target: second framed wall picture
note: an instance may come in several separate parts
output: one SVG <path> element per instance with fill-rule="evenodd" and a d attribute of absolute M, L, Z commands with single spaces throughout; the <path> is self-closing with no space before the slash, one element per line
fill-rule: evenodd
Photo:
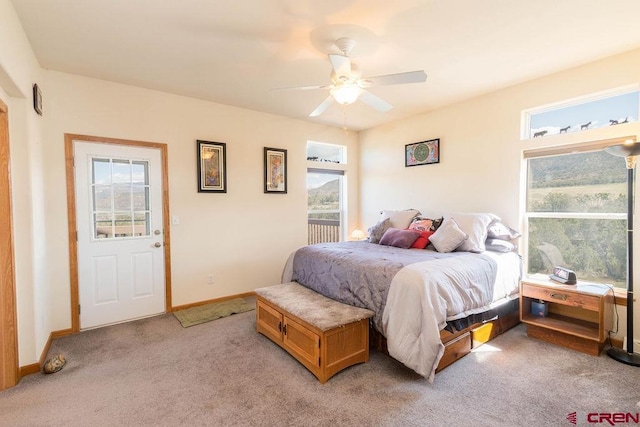
<path fill-rule="evenodd" d="M 265 147 L 264 150 L 264 193 L 274 193 L 287 194 L 287 150 Z"/>
<path fill-rule="evenodd" d="M 222 143 L 197 140 L 197 152 L 198 163 L 197 167 L 198 177 L 198 192 L 208 192 L 227 193 L 226 163 L 226 144 Z"/>
<path fill-rule="evenodd" d="M 440 161 L 440 149 L 439 145 L 440 141 L 439 139 L 434 139 L 405 145 L 405 167 L 439 163 Z"/>

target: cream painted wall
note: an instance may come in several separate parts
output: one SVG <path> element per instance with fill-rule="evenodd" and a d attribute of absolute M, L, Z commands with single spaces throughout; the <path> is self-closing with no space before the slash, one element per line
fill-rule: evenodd
<path fill-rule="evenodd" d="M 172 95 L 41 70 L 11 3 L 7 0 L 0 0 L 0 98 L 9 106 L 18 324 L 20 366 L 38 362 L 51 332 L 70 328 L 69 262 L 68 257 L 66 195 L 63 134 L 71 133 L 167 143 L 169 148 L 169 187 L 171 214 L 180 217 L 180 225 L 172 226 L 172 286 L 174 306 L 250 291 L 259 286 L 278 283 L 284 262 L 291 251 L 306 243 L 306 140 L 347 145 L 350 162 L 347 175 L 349 186 L 347 229 L 355 228 L 358 216 L 358 143 L 356 134 L 345 134 L 342 130 Z M 227 142 L 228 194 L 200 194 L 196 192 L 196 139 Z M 263 146 L 288 149 L 288 195 L 263 194 Z M 37 82 L 43 90 L 44 117 L 37 116 L 31 106 L 31 85 Z M 216 285 L 205 284 L 208 273 L 215 275 Z"/>
<path fill-rule="evenodd" d="M 180 216 L 180 225 L 172 227 L 172 274 L 174 306 L 252 290 L 278 281 L 283 264 L 290 251 L 306 243 L 305 143 L 307 139 L 349 146 L 349 228 L 372 226 L 380 209 L 415 207 L 432 216 L 455 210 L 493 211 L 514 227 L 521 226 L 519 203 L 520 194 L 521 154 L 523 149 L 576 142 L 583 137 L 593 140 L 623 134 L 639 134 L 638 123 L 524 142 L 519 140 L 520 110 L 636 82 L 640 51 L 631 52 L 361 133 L 345 135 L 341 130 L 182 97 L 65 74 L 41 70 L 9 0 L 0 0 L 0 97 L 9 107 L 20 365 L 36 363 L 51 332 L 70 327 L 68 248 L 63 133 L 74 133 L 168 143 L 171 215 Z M 196 138 L 228 143 L 229 194 L 197 194 L 196 189 Z M 266 195 L 262 191 L 262 149 L 265 145 L 289 149 L 289 195 Z M 404 168 L 403 145 L 430 138 L 442 138 L 441 164 Z M 44 94 L 44 117 L 37 116 L 31 107 L 31 84 L 39 82 Z M 211 272 L 216 278 L 216 285 L 206 285 L 206 276 Z"/>
<path fill-rule="evenodd" d="M 65 194 L 64 133 L 70 133 L 166 143 L 169 157 L 169 193 L 171 216 L 179 216 L 180 224 L 171 227 L 172 287 L 174 306 L 251 291 L 255 288 L 278 283 L 287 257 L 295 249 L 306 244 L 307 234 L 306 209 L 306 140 L 346 145 L 349 151 L 351 184 L 349 208 L 351 224 L 357 220 L 357 169 L 358 147 L 356 134 L 344 134 L 343 130 L 173 95 L 55 72 L 46 72 L 47 98 L 45 153 L 47 160 L 44 173 L 50 190 L 46 198 L 47 244 L 51 270 L 53 330 L 70 327 L 67 213 L 63 202 Z M 227 143 L 228 194 L 197 193 L 196 160 L 196 139 Z M 264 146 L 288 149 L 288 193 L 284 195 L 263 193 L 263 150 Z M 207 285 L 207 274 L 214 274 L 216 284 Z"/>
<path fill-rule="evenodd" d="M 417 208 L 427 215 L 439 216 L 454 211 L 479 212 L 493 212 L 513 227 L 522 229 L 521 195 L 522 151 L 528 149 L 640 134 L 640 122 L 586 131 L 520 141 L 521 110 L 527 109 L 640 82 L 640 49 L 505 89 L 425 114 L 369 130 L 360 133 L 361 222 L 365 228 L 376 223 L 379 210 Z M 405 144 L 435 138 L 441 138 L 441 160 L 439 164 L 405 168 L 403 155 Z M 640 330 L 640 310 L 635 310 L 634 332 Z M 640 265 L 639 257 L 635 257 L 637 272 Z M 624 323 L 622 318 L 619 326 L 624 330 Z M 432 81 L 426 84 L 438 84 Z"/>
<path fill-rule="evenodd" d="M 19 364 L 23 366 L 37 362 L 51 330 L 49 311 L 49 285 L 46 267 L 46 255 L 43 251 L 44 239 L 43 180 L 41 171 L 42 155 L 42 118 L 35 113 L 32 107 L 31 89 L 33 83 L 40 82 L 42 72 L 11 3 L 7 0 L 0 0 L 0 98 L 7 104 L 9 111 L 10 160 L 11 170 L 16 297 L 17 303 Z"/>

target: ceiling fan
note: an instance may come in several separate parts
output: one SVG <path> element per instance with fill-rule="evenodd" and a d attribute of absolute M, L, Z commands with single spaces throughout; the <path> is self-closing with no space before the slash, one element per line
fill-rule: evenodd
<path fill-rule="evenodd" d="M 363 78 L 357 65 L 351 61 L 349 55 L 356 43 L 352 38 L 339 38 L 335 44 L 341 50 L 342 54 L 328 54 L 333 69 L 331 75 L 332 84 L 324 85 L 284 88 L 298 90 L 323 89 L 329 89 L 329 96 L 308 115 L 312 117 L 319 116 L 335 101 L 343 105 L 349 105 L 359 100 L 381 112 L 386 112 L 392 109 L 392 105 L 369 92 L 366 89 L 372 86 L 417 83 L 425 82 L 427 77 L 423 70 Z"/>

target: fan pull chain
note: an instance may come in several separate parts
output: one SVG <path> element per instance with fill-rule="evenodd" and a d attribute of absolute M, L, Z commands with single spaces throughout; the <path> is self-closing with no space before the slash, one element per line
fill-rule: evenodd
<path fill-rule="evenodd" d="M 343 130 L 345 134 L 349 134 L 348 129 L 346 125 L 346 105 L 344 104 L 342 104 L 343 116 Z"/>

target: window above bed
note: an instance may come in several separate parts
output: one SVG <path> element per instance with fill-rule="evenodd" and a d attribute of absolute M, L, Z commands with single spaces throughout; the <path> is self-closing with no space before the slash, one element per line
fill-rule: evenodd
<path fill-rule="evenodd" d="M 640 91 L 637 85 L 607 91 L 532 109 L 523 111 L 523 122 L 521 139 L 537 138 L 546 137 L 551 135 L 584 131 L 596 128 L 615 126 L 638 121 L 640 106 Z"/>

